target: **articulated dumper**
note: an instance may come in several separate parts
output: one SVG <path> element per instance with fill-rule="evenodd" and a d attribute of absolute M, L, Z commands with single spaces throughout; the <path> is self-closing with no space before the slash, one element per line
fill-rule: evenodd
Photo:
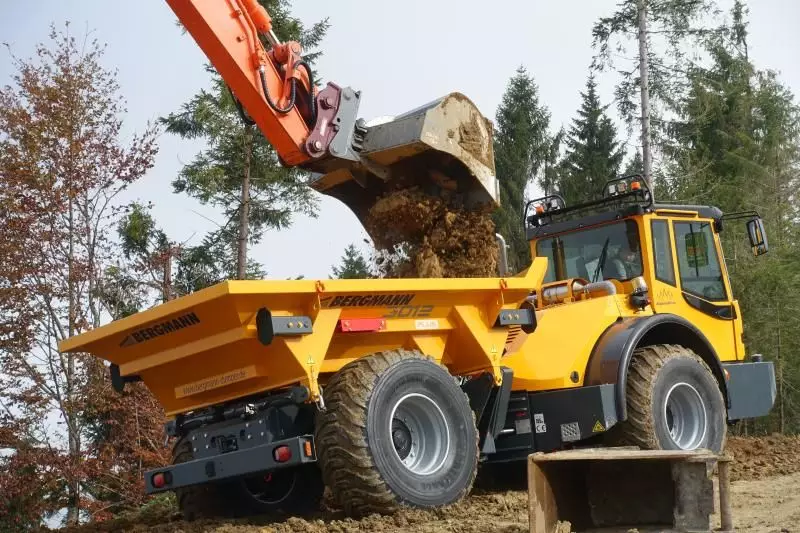
<path fill-rule="evenodd" d="M 524 221 L 533 260 L 517 275 L 475 279 L 269 280 L 227 281 L 63 341 L 60 350 L 88 352 L 109 361 L 112 383 L 121 392 L 129 382 L 142 381 L 165 408 L 167 434 L 174 438 L 173 464 L 145 473 L 147 492 L 175 491 L 186 518 L 315 508 L 327 486 L 335 503 L 352 515 L 391 511 L 403 505 L 431 507 L 453 503 L 470 492 L 479 464 L 518 462 L 533 452 L 622 443 L 648 449 L 723 450 L 728 424 L 769 413 L 776 395 L 773 365 L 745 352 L 740 308 L 732 293 L 719 238 L 726 219 L 744 219 L 755 255 L 768 251 L 763 222 L 755 212 L 724 215 L 714 207 L 654 203 L 646 181 L 636 176 L 610 181 L 599 200 L 569 207 L 556 195 L 529 201 Z M 495 204 L 497 196 L 488 123 L 468 99 L 456 93 L 386 122 L 371 124 L 355 119 L 359 94 L 332 84 L 318 91 L 296 43 L 280 43 L 271 30 L 269 16 L 255 0 L 167 0 L 179 18 L 213 62 L 241 104 L 243 117 L 259 125 L 285 164 L 315 171 L 314 188 L 343 200 L 361 219 L 378 197 L 398 187 L 448 188 L 475 205 Z"/>

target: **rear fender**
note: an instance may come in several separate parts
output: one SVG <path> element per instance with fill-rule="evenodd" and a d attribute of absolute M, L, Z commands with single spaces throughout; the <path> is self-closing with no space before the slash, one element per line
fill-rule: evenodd
<path fill-rule="evenodd" d="M 704 360 L 714 374 L 727 405 L 728 401 L 727 387 L 722 366 L 714 349 L 703 333 L 684 318 L 671 314 L 658 314 L 644 317 L 618 320 L 607 329 L 595 345 L 587 367 L 585 385 L 616 384 L 616 401 L 619 420 L 627 420 L 627 410 L 625 396 L 628 369 L 636 347 L 663 344 L 677 344 L 692 350 Z"/>

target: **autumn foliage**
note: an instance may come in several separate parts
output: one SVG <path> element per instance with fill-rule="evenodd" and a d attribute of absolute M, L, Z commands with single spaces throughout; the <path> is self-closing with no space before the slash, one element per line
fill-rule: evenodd
<path fill-rule="evenodd" d="M 89 39 L 71 37 L 69 26 L 63 31 L 52 30 L 50 44 L 38 46 L 34 59 L 12 58 L 17 71 L 12 84 L 0 90 L 0 243 L 0 416 L 0 531 L 24 530 L 57 511 L 71 524 L 90 517 L 101 518 L 122 507 L 139 505 L 142 499 L 141 470 L 164 462 L 163 413 L 144 387 L 133 387 L 123 396 L 113 393 L 104 363 L 86 354 L 60 354 L 57 342 L 114 318 L 103 295 L 108 283 L 104 275 L 118 245 L 111 238 L 120 214 L 119 194 L 151 168 L 156 151 L 156 130 L 149 126 L 143 133 L 122 135 L 124 109 L 114 73 L 102 67 L 103 48 Z"/>

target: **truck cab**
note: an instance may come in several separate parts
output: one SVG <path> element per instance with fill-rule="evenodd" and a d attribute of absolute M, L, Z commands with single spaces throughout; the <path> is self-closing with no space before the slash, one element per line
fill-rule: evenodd
<path fill-rule="evenodd" d="M 726 423 L 767 414 L 775 401 L 775 380 L 773 366 L 759 355 L 745 352 L 741 309 L 732 292 L 719 236 L 726 220 L 745 219 L 754 255 L 767 253 L 767 240 L 762 221 L 756 212 L 724 214 L 717 207 L 655 203 L 643 179 L 637 175 L 608 181 L 600 199 L 569 207 L 560 196 L 552 195 L 530 201 L 525 210 L 525 224 L 534 263 L 545 257 L 548 265 L 541 285 L 528 300 L 536 315 L 536 331 L 512 335 L 506 347 L 505 364 L 513 370 L 512 391 L 525 391 L 533 418 L 533 448 L 542 452 L 593 439 L 651 448 L 720 450 L 725 441 Z M 519 430 L 504 440 L 520 446 Z M 506 446 L 502 435 L 494 444 L 499 451 Z"/>

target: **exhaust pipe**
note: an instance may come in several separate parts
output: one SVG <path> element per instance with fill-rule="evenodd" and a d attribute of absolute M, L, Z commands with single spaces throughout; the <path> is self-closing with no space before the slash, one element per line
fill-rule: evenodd
<path fill-rule="evenodd" d="M 495 237 L 498 247 L 499 252 L 498 257 L 498 273 L 500 277 L 504 277 L 510 274 L 508 265 L 507 246 L 506 241 L 502 235 L 496 232 Z"/>

